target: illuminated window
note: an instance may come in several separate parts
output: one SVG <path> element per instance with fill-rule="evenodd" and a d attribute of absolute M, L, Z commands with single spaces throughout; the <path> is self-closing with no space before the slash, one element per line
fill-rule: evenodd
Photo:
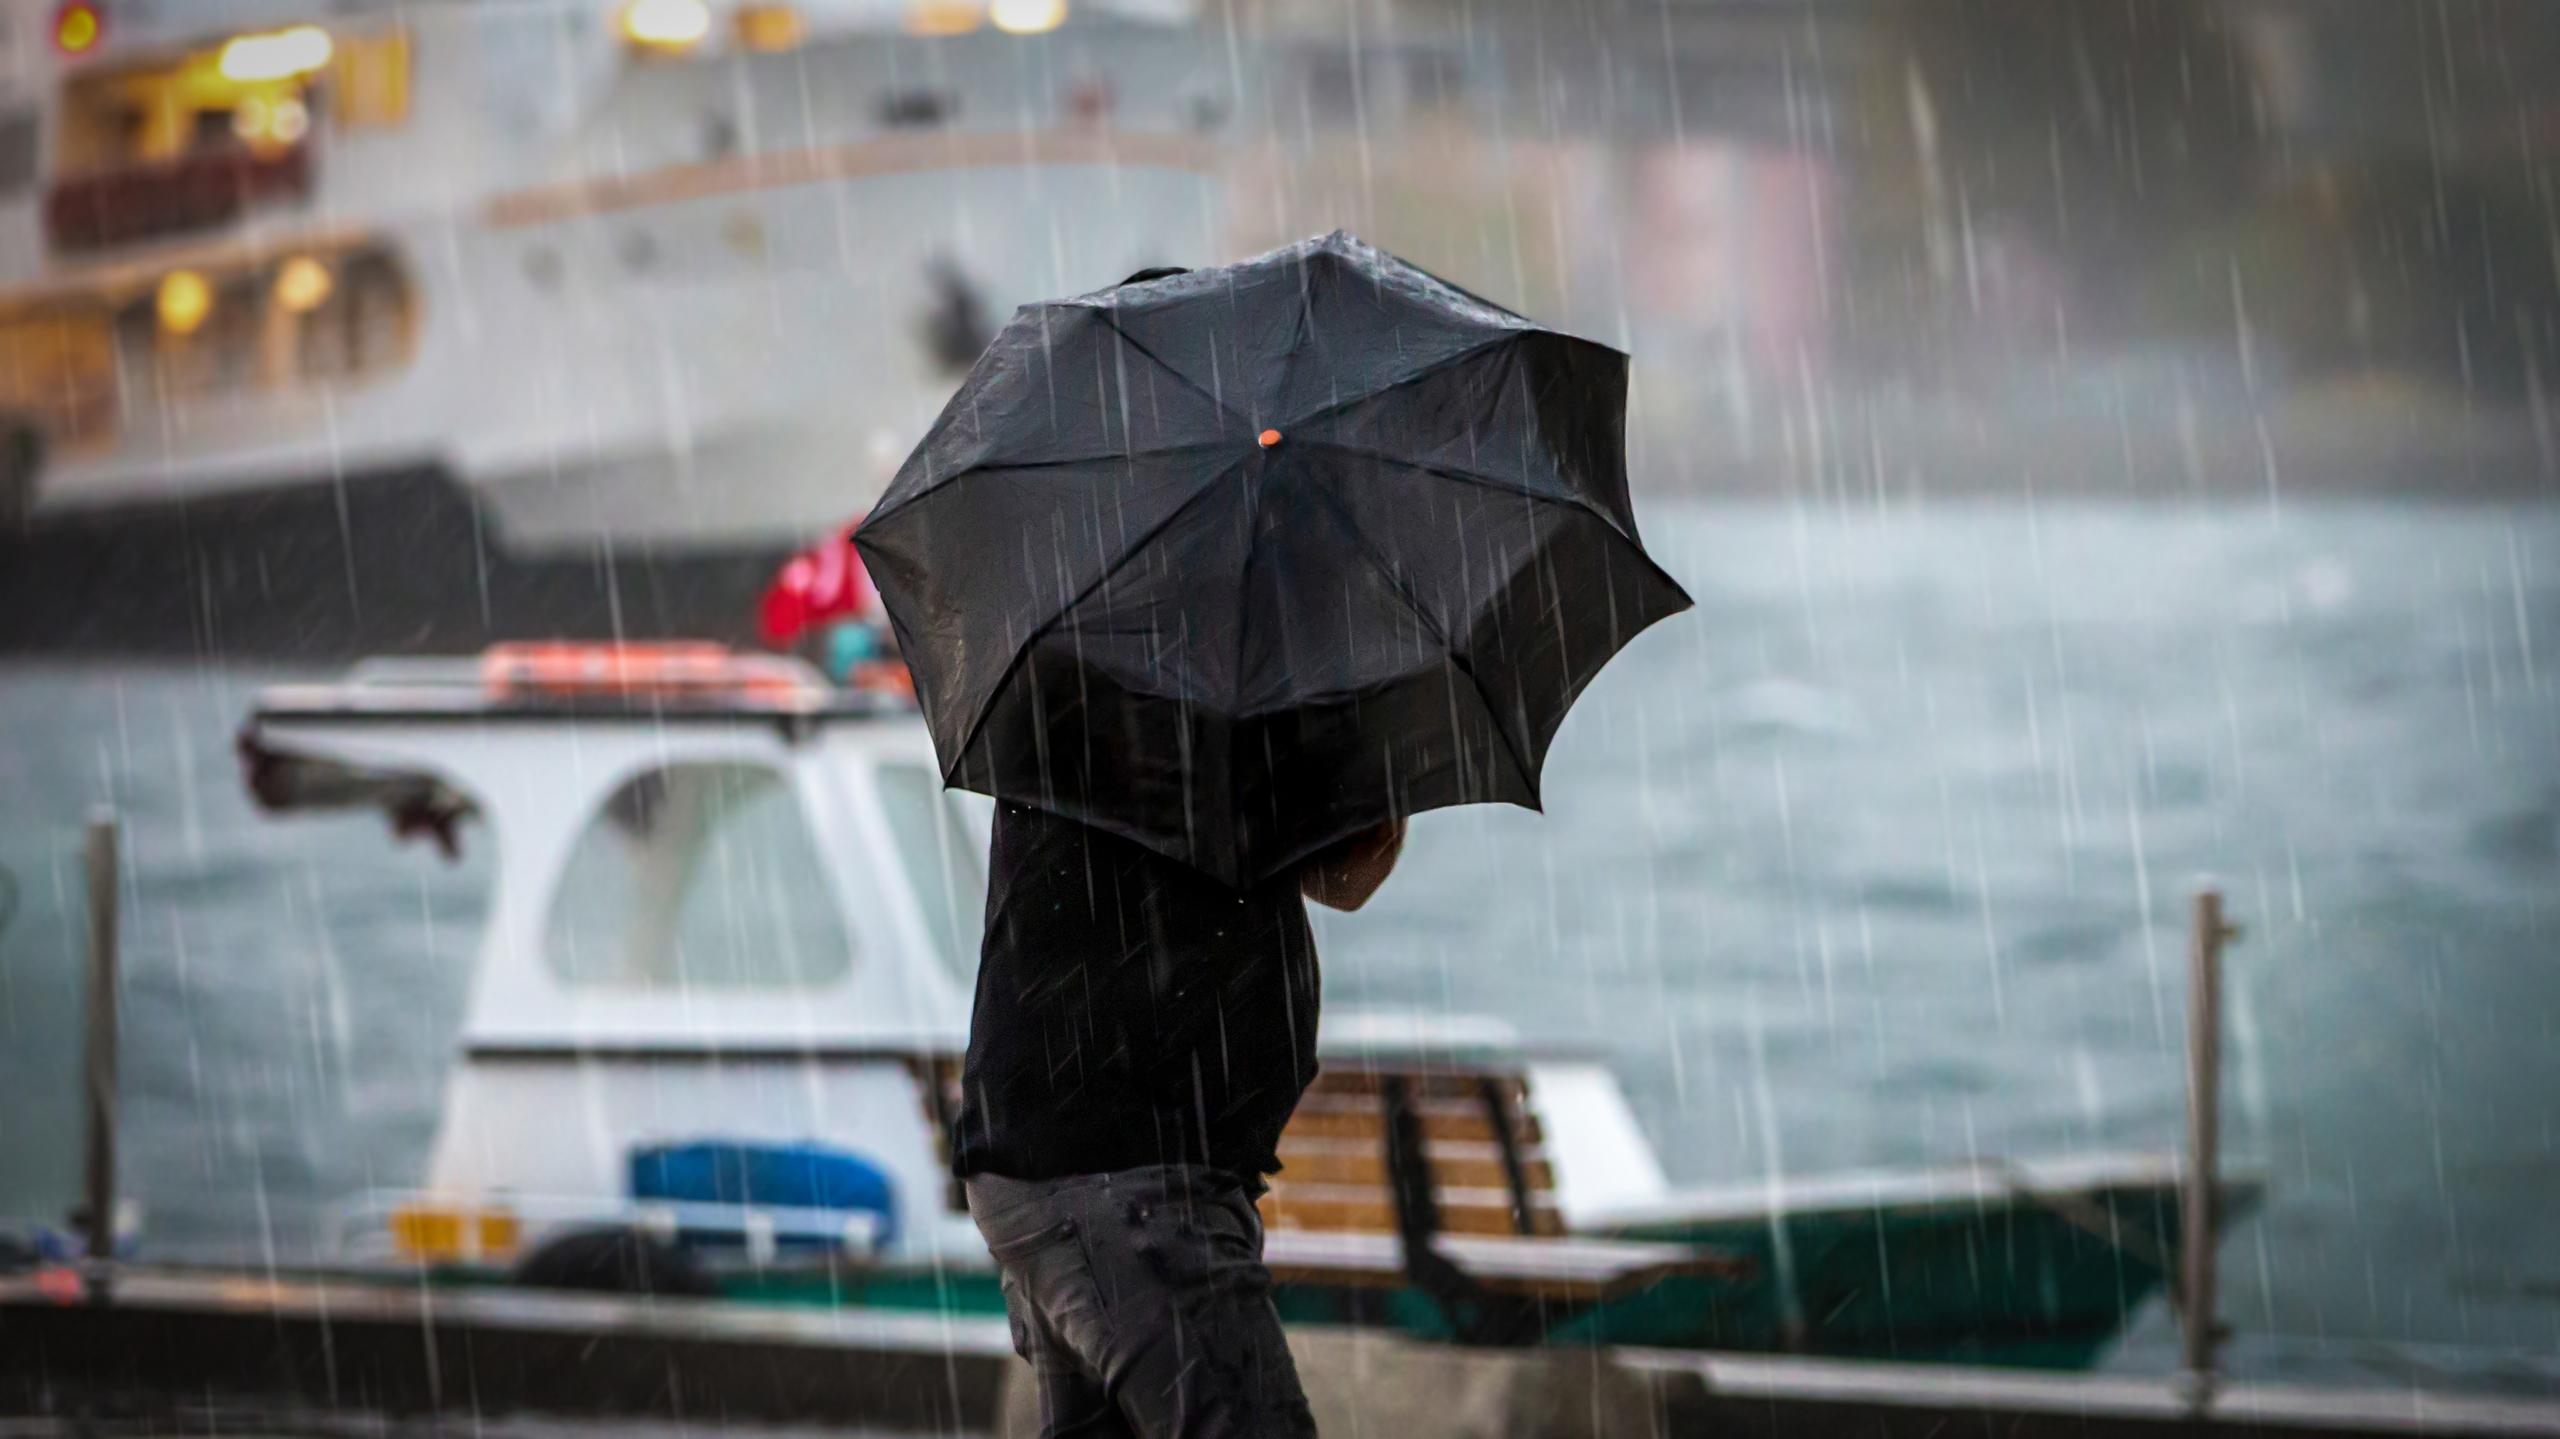
<path fill-rule="evenodd" d="M 195 52 L 81 70 L 63 79 L 54 129 L 52 172 L 90 204 L 123 198 L 119 192 L 82 182 L 134 176 L 182 186 L 208 166 L 238 166 L 243 157 L 272 164 L 301 146 L 325 121 L 349 129 L 398 126 L 408 119 L 412 65 L 408 34 L 398 25 L 342 35 L 306 23 L 273 31 L 244 33 Z M 255 199 L 300 192 L 298 175 L 270 177 Z M 192 216 L 195 228 L 236 218 L 231 211 Z"/>
<path fill-rule="evenodd" d="M 173 272 L 124 300 L 114 311 L 114 338 L 137 405 L 295 392 L 323 384 L 351 384 L 405 369 L 415 355 L 418 326 L 414 293 L 399 259 L 386 248 L 362 246 L 281 256 L 249 267 Z"/>
<path fill-rule="evenodd" d="M 118 376 L 113 328 L 104 307 L 65 303 L 23 307 L 0 312 L 0 417 L 32 421 L 48 445 L 73 446 L 112 434 L 117 417 Z"/>
<path fill-rule="evenodd" d="M 799 10 L 793 4 L 755 3 L 740 6 L 733 18 L 733 24 L 739 43 L 749 50 L 770 53 L 791 50 L 806 40 L 806 23 Z"/>

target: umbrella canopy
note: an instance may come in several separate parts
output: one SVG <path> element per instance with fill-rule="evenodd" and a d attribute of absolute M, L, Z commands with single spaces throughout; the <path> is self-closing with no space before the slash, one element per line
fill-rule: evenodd
<path fill-rule="evenodd" d="M 912 668 L 948 783 L 1080 819 L 1240 885 L 1275 874 L 1380 819 L 1474 801 L 1537 806 L 1547 746 L 1575 696 L 1629 638 L 1690 600 L 1640 549 L 1623 467 L 1624 354 L 1537 326 L 1340 232 L 1242 262 L 1023 308 L 1002 330 L 855 536 Z"/>

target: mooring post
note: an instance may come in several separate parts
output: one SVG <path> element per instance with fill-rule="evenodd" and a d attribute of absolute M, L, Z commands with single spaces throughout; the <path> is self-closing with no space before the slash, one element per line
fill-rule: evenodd
<path fill-rule="evenodd" d="M 2218 1245 L 2218 1155 L 2221 1063 L 2221 959 L 2223 946 L 2236 932 L 2225 921 L 2223 893 L 2209 882 L 2192 896 L 2187 1051 L 2187 1152 L 2181 1199 L 2181 1270 L 2179 1290 L 2184 1366 L 2195 1404 L 2209 1402 L 2216 1366 L 2216 1253 Z"/>
<path fill-rule="evenodd" d="M 104 1301 L 110 1294 L 116 1223 L 115 1154 L 118 1062 L 119 916 L 119 822 L 111 809 L 94 811 L 87 828 L 85 856 L 89 949 L 84 1058 L 87 1123 L 85 1192 L 87 1225 L 88 1291 L 93 1300 Z"/>

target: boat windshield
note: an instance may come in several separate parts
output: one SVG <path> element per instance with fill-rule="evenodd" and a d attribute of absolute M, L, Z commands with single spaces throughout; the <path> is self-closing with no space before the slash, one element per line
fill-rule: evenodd
<path fill-rule="evenodd" d="M 833 983 L 849 969 L 851 943 L 798 800 L 784 776 L 765 766 L 734 763 L 680 763 L 648 770 L 623 783 L 591 817 L 566 866 L 546 924 L 545 960 L 564 983 L 581 988 L 666 989 L 805 989 Z"/>
<path fill-rule="evenodd" d="M 982 937 L 986 883 L 975 835 L 946 795 L 940 777 L 927 765 L 889 762 L 878 769 L 879 789 L 884 810 L 931 933 L 938 959 L 965 987 L 972 986 Z"/>

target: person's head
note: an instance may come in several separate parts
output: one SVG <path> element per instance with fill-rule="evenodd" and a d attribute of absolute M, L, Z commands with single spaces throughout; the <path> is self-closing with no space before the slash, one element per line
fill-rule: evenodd
<path fill-rule="evenodd" d="M 1151 281 L 1189 273 L 1189 267 L 1171 266 L 1148 267 L 1137 271 L 1120 282 L 1123 286 Z"/>

